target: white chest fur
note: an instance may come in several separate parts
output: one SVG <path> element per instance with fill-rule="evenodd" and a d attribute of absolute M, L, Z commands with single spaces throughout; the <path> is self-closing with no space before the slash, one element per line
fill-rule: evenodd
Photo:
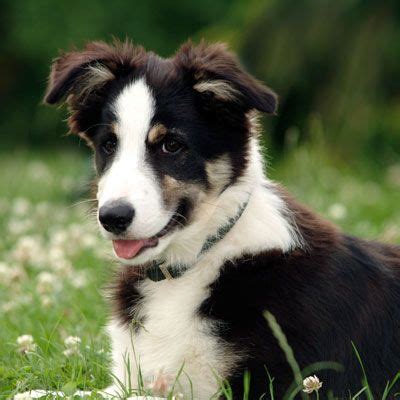
<path fill-rule="evenodd" d="M 131 384 L 133 388 L 138 387 L 138 367 L 139 363 L 144 382 L 151 382 L 161 374 L 172 382 L 183 365 L 183 371 L 176 389 L 190 398 L 191 381 L 195 399 L 209 399 L 218 389 L 217 375 L 225 379 L 240 356 L 232 352 L 231 348 L 218 337 L 213 323 L 199 315 L 198 311 L 201 304 L 209 295 L 209 285 L 216 280 L 225 261 L 239 256 L 244 253 L 253 254 L 270 249 L 280 249 L 285 252 L 299 243 L 299 239 L 285 214 L 285 205 L 273 191 L 263 185 L 253 190 L 251 198 L 246 209 L 237 223 L 222 240 L 200 258 L 192 268 L 179 278 L 169 281 L 153 282 L 147 279 L 141 282 L 140 291 L 143 298 L 134 311 L 134 319 L 143 319 L 142 326 L 135 331 L 119 326 L 115 320 L 108 327 L 113 346 L 114 374 L 120 381 Z M 126 373 L 126 362 L 129 358 L 130 374 Z"/>
<path fill-rule="evenodd" d="M 120 326 L 115 322 L 110 323 L 109 330 L 113 343 L 114 365 L 114 374 L 127 384 L 129 379 L 133 388 L 138 387 L 138 364 L 146 385 L 162 376 L 172 385 L 182 366 L 183 370 L 175 389 L 189 396 L 193 385 L 194 399 L 209 399 L 218 389 L 217 375 L 223 377 L 228 373 L 234 361 L 235 357 L 213 332 L 211 322 L 201 317 L 198 312 L 200 305 L 209 296 L 208 287 L 218 270 L 210 264 L 209 258 L 201 260 L 196 267 L 178 279 L 155 282 L 147 280 L 143 281 L 140 288 L 144 298 L 138 308 L 135 318 L 142 320 L 141 326 L 136 330 Z M 130 371 L 130 379 L 127 375 L 126 361 L 129 357 Z"/>

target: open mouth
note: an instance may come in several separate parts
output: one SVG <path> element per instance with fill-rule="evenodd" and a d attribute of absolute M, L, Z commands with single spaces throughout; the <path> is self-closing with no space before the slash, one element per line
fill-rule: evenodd
<path fill-rule="evenodd" d="M 157 246 L 160 239 L 171 233 L 174 228 L 178 225 L 182 225 L 185 219 L 184 214 L 183 203 L 181 203 L 177 210 L 173 215 L 169 221 L 161 231 L 155 235 L 150 238 L 133 240 L 127 240 L 123 239 L 113 240 L 113 244 L 114 250 L 116 254 L 119 258 L 128 259 L 132 259 L 140 254 L 148 248 L 152 248 Z"/>

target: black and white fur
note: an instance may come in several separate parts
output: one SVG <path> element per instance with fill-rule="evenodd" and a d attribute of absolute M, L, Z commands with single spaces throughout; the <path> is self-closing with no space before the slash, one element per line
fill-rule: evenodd
<path fill-rule="evenodd" d="M 320 361 L 333 361 L 343 364 L 344 372 L 324 371 L 319 374 L 324 383 L 324 393 L 331 391 L 338 397 L 361 388 L 361 371 L 351 346 L 352 340 L 361 354 L 373 393 L 381 393 L 386 383 L 400 368 L 400 252 L 398 248 L 348 237 L 293 200 L 277 185 L 265 178 L 257 133 L 256 112 L 275 113 L 276 96 L 243 70 L 235 57 L 222 45 L 186 44 L 171 58 L 165 59 L 127 43 L 107 44 L 95 41 L 81 52 L 65 53 L 54 62 L 45 101 L 52 104 L 66 100 L 72 113 L 69 122 L 72 132 L 83 136 L 94 150 L 98 174 L 97 191 L 98 209 L 122 202 L 135 211 L 132 220 L 120 233 L 111 232 L 100 223 L 101 232 L 110 240 L 157 238 L 154 246 L 146 247 L 133 259 L 120 259 L 122 264 L 113 288 L 115 312 L 108 326 L 113 348 L 113 373 L 120 381 L 137 386 L 138 362 L 145 382 L 157 380 L 160 374 L 172 383 L 182 364 L 184 369 L 178 387 L 186 396 L 190 396 L 190 377 L 195 399 L 208 399 L 219 390 L 218 376 L 229 381 L 236 398 L 242 398 L 244 370 L 251 373 L 251 398 L 257 398 L 268 390 L 267 369 L 274 378 L 277 398 L 281 397 L 293 380 L 292 373 L 262 314 L 267 310 L 274 314 L 286 335 L 301 368 Z M 137 273 L 154 260 L 163 260 L 172 269 L 183 263 L 191 267 L 179 278 L 155 282 Z M 208 235 L 212 235 L 248 201 L 247 208 L 226 236 L 207 252 L 198 256 Z M 126 367 L 127 358 L 130 364 L 130 376 Z"/>

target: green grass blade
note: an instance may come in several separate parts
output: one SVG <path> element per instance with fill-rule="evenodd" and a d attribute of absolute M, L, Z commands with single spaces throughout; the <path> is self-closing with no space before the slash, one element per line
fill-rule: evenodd
<path fill-rule="evenodd" d="M 264 368 L 266 371 L 268 377 L 269 383 L 269 390 L 270 400 L 274 400 L 275 398 L 274 391 L 274 387 L 273 380 L 274 382 L 274 377 L 271 376 L 267 368 L 264 365 Z"/>
<path fill-rule="evenodd" d="M 244 387 L 243 396 L 243 400 L 248 400 L 250 399 L 249 395 L 250 391 L 250 385 L 251 377 L 249 371 L 246 370 L 244 373 L 243 378 L 243 389 Z"/>
<path fill-rule="evenodd" d="M 294 356 L 293 351 L 289 344 L 288 344 L 286 336 L 283 332 L 276 319 L 269 311 L 265 311 L 264 316 L 268 323 L 273 334 L 277 340 L 286 357 L 286 359 L 292 370 L 294 375 L 294 379 L 297 386 L 301 391 L 303 381 L 301 371 L 299 366 Z M 300 392 L 302 399 L 307 400 L 306 393 Z M 290 393 L 288 397 L 290 399 L 294 397 Z"/>
<path fill-rule="evenodd" d="M 183 371 L 184 365 L 185 363 L 183 362 L 176 376 L 172 386 L 170 390 L 171 399 L 174 394 L 175 387 Z M 169 399 L 169 396 L 168 397 Z"/>
<path fill-rule="evenodd" d="M 189 375 L 184 371 L 183 372 L 187 378 L 189 382 L 190 390 L 190 399 L 193 400 L 194 398 L 193 383 Z"/>
<path fill-rule="evenodd" d="M 366 388 L 366 392 L 368 400 L 373 400 L 373 396 L 369 385 L 368 380 L 364 366 L 360 355 L 353 341 L 352 342 L 352 346 L 362 370 L 364 383 Z"/>
<path fill-rule="evenodd" d="M 397 382 L 400 378 L 400 372 L 398 372 L 395 376 L 391 382 L 388 382 L 385 388 L 385 390 L 382 396 L 382 400 L 386 400 L 387 399 L 389 395 L 391 390 L 393 387 Z"/>
<path fill-rule="evenodd" d="M 369 388 L 365 387 L 363 388 L 353 396 L 352 395 L 351 400 L 357 400 L 361 394 L 362 394 Z"/>

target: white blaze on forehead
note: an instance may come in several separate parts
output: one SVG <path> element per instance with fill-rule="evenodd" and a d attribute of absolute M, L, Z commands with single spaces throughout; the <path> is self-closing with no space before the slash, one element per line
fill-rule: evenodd
<path fill-rule="evenodd" d="M 151 120 L 154 114 L 154 99 L 149 88 L 146 84 L 144 78 L 133 82 L 123 90 L 117 99 L 114 105 L 114 111 L 117 117 L 118 129 L 118 136 L 124 145 L 136 146 L 136 150 L 140 149 L 144 151 L 146 138 L 150 125 Z"/>

